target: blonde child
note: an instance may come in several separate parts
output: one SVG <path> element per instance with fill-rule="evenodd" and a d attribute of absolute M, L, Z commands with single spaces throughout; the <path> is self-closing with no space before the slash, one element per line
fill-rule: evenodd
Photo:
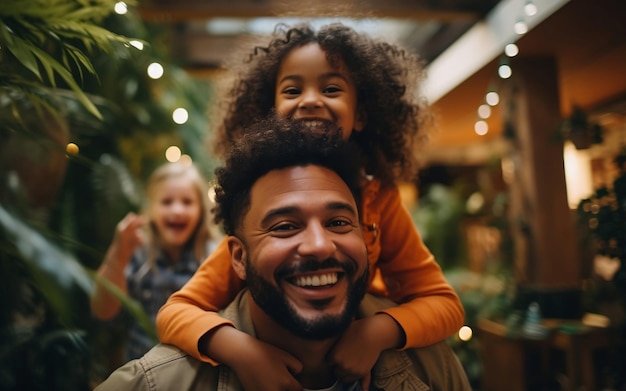
<path fill-rule="evenodd" d="M 400 305 L 353 324 L 335 347 L 329 359 L 335 364 L 337 374 L 345 383 L 361 378 L 365 390 L 369 385 L 369 373 L 381 351 L 430 345 L 451 335 L 463 324 L 464 312 L 459 300 L 430 252 L 424 245 L 407 210 L 403 207 L 395 181 L 405 178 L 414 179 L 415 146 L 423 132 L 425 105 L 417 93 L 421 68 L 418 59 L 394 45 L 373 39 L 342 24 L 332 24 L 317 30 L 305 24 L 277 28 L 268 46 L 256 47 L 226 98 L 227 105 L 215 145 L 217 152 L 226 156 L 234 140 L 244 137 L 250 123 L 261 117 L 273 114 L 304 122 L 313 131 L 318 131 L 325 122 L 336 123 L 342 130 L 343 137 L 357 144 L 365 159 L 363 182 L 362 223 L 364 237 L 368 248 L 371 275 L 369 291 L 388 296 Z M 263 344 L 240 332 L 215 312 L 226 305 L 242 287 L 242 283 L 232 271 L 227 244 L 223 241 L 187 284 L 170 298 L 157 317 L 157 331 L 162 342 L 175 344 L 200 360 L 228 365 L 236 372 L 245 390 L 302 390 L 291 374 L 300 371 L 301 363 L 284 352 Z"/>
<path fill-rule="evenodd" d="M 111 282 L 142 304 L 144 310 L 154 320 L 159 309 L 171 294 L 183 286 L 214 247 L 211 231 L 210 203 L 208 197 L 206 180 L 192 163 L 165 163 L 153 172 L 147 184 L 143 214 L 128 213 L 117 225 L 114 238 L 97 273 Z M 110 320 L 120 313 L 121 302 L 100 284 L 96 284 L 91 300 L 92 313 L 100 320 Z M 127 359 L 140 357 L 155 344 L 137 324 L 130 329 Z"/>

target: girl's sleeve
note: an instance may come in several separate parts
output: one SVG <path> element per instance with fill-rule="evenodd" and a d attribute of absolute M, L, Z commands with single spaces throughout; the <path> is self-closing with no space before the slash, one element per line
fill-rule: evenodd
<path fill-rule="evenodd" d="M 199 340 L 203 335 L 219 326 L 227 324 L 232 325 L 230 321 L 220 316 L 217 311 L 226 307 L 243 287 L 243 283 L 238 277 L 231 266 L 231 258 L 225 237 L 216 248 L 202 264 L 191 278 L 181 289 L 170 296 L 168 300 L 159 311 L 156 320 L 156 325 L 159 338 L 161 342 L 177 346 L 199 360 L 213 364 L 217 364 L 214 360 L 200 353 L 198 346 Z"/>
<path fill-rule="evenodd" d="M 408 211 L 401 201 L 398 187 L 385 187 L 380 190 L 378 205 L 380 228 L 380 242 L 381 250 L 377 265 L 384 280 L 389 297 L 401 305 L 382 311 L 395 319 L 405 331 L 406 339 L 405 348 L 423 347 L 440 341 L 456 333 L 464 323 L 464 310 L 458 296 L 446 279 L 440 267 L 429 250 L 424 244 Z M 450 243 L 451 247 L 459 243 Z"/>

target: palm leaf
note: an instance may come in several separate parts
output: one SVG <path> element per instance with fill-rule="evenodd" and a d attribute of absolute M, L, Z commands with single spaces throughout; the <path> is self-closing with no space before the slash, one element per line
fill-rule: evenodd
<path fill-rule="evenodd" d="M 115 2 L 111 0 L 102 0 L 95 2 L 79 2 L 67 0 L 4 0 L 0 6 L 0 46 L 5 46 L 20 64 L 43 82 L 40 66 L 44 71 L 51 86 L 56 87 L 56 74 L 72 89 L 83 106 L 95 117 L 102 119 L 101 113 L 85 94 L 72 73 L 73 70 L 78 72 L 79 81 L 83 79 L 83 68 L 95 75 L 94 68 L 84 52 L 72 44 L 72 40 L 79 40 L 88 52 L 96 51 L 111 52 L 116 44 L 128 45 L 130 39 L 112 32 L 97 25 L 95 21 L 100 20 L 111 13 Z M 55 43 L 60 49 L 60 60 L 42 48 L 47 46 L 46 42 Z M 68 57 L 72 59 L 75 67 L 71 66 Z M 4 63 L 0 62 L 0 68 Z"/>

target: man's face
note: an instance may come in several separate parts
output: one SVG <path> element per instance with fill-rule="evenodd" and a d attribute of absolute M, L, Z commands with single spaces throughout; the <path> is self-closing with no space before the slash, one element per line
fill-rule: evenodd
<path fill-rule="evenodd" d="M 231 253 L 238 254 L 233 264 L 240 277 L 245 279 L 256 304 L 268 315 L 294 333 L 303 337 L 315 339 L 327 338 L 341 333 L 349 324 L 366 289 L 368 278 L 368 268 L 366 248 L 361 233 L 356 203 L 349 189 L 336 173 L 320 166 L 308 165 L 303 167 L 292 167 L 272 171 L 259 179 L 252 187 L 250 197 L 250 208 L 243 220 L 239 235 L 241 239 L 231 238 Z M 240 251 L 232 251 L 238 247 Z"/>

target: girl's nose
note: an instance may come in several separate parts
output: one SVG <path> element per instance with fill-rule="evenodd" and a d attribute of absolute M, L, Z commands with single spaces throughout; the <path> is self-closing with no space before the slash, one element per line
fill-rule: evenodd
<path fill-rule="evenodd" d="M 312 226 L 308 226 L 302 234 L 302 241 L 298 249 L 301 256 L 310 257 L 314 257 L 317 259 L 323 260 L 329 258 L 336 251 L 336 247 L 331 237 L 331 233 L 320 224 L 317 224 Z"/>
<path fill-rule="evenodd" d="M 304 91 L 301 97 L 298 107 L 302 109 L 309 110 L 321 107 L 322 103 L 321 102 L 319 93 L 312 89 Z"/>

